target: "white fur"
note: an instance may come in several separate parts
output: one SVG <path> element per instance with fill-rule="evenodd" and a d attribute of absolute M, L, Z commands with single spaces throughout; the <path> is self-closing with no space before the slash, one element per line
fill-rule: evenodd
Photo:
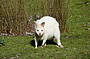
<path fill-rule="evenodd" d="M 45 45 L 47 39 L 49 39 L 53 37 L 55 37 L 55 38 L 57 41 L 57 45 L 63 48 L 63 44 L 62 46 L 60 40 L 60 35 L 59 24 L 56 20 L 55 18 L 49 16 L 45 16 L 43 17 L 39 20 L 38 20 L 35 22 L 36 24 L 35 28 L 37 36 L 36 35 L 35 42 L 35 48 L 37 48 L 37 45 L 38 41 L 36 40 L 41 39 L 43 40 L 42 45 L 42 46 Z M 44 26 L 40 25 L 44 22 L 45 22 Z M 41 33 L 41 36 L 39 36 L 39 33 Z M 37 29 L 40 30 L 40 31 L 37 31 Z M 41 31 L 42 29 L 44 31 Z M 37 38 L 38 37 L 40 38 Z"/>

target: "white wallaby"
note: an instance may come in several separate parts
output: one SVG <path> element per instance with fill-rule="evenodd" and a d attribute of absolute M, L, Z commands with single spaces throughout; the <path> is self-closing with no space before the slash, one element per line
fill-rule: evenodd
<path fill-rule="evenodd" d="M 55 18 L 49 16 L 45 16 L 40 19 L 36 21 L 35 22 L 35 33 L 36 33 L 35 37 L 36 35 L 35 40 L 35 48 L 37 48 L 38 42 L 38 40 L 42 39 L 43 40 L 42 45 L 42 46 L 46 45 L 46 40 L 51 38 L 54 37 L 57 41 L 57 46 L 63 48 L 63 46 L 60 41 L 60 35 L 59 24 L 56 20 Z"/>

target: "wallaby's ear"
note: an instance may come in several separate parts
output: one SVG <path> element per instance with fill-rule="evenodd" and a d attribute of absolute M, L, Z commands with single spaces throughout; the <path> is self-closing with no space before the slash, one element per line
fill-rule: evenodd
<path fill-rule="evenodd" d="M 41 25 L 42 26 L 44 27 L 45 23 L 46 22 L 42 22 Z"/>

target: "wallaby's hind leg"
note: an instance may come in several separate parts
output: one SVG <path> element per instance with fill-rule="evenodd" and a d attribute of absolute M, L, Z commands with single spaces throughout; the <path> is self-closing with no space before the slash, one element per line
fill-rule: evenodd
<path fill-rule="evenodd" d="M 60 39 L 60 33 L 59 32 L 55 32 L 54 36 L 57 41 L 57 45 L 59 46 L 56 47 L 60 47 L 62 48 L 65 47 L 61 44 Z"/>
<path fill-rule="evenodd" d="M 62 49 L 64 47 L 61 43 L 59 38 L 56 38 L 57 42 L 57 46 L 58 45 L 57 47 L 61 47 Z"/>

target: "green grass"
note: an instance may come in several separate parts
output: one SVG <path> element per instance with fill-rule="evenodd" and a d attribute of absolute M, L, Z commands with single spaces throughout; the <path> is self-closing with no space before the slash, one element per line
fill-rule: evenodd
<path fill-rule="evenodd" d="M 16 57 L 18 54 L 19 58 L 20 59 L 43 59 L 41 58 L 46 59 L 90 59 L 90 45 L 89 47 L 90 43 L 90 39 L 89 41 L 90 36 L 87 35 L 86 37 L 86 34 L 79 35 L 75 36 L 77 35 L 70 35 L 70 36 L 63 34 L 62 37 L 61 43 L 62 42 L 64 46 L 64 48 L 58 48 L 54 45 L 52 44 L 48 44 L 47 47 L 41 48 L 42 47 L 38 47 L 36 50 L 32 45 L 31 43 L 33 39 L 32 37 L 27 37 L 29 36 L 25 37 L 26 36 L 22 37 L 18 36 L 20 37 L 4 37 L 0 39 L 4 39 L 5 46 L 1 46 L 0 49 L 0 58 L 5 58 L 5 57 L 7 58 Z"/>
<path fill-rule="evenodd" d="M 16 57 L 16 59 L 90 59 L 90 30 L 85 30 L 89 28 L 90 28 L 90 2 L 88 5 L 82 4 L 80 3 L 87 1 L 85 0 L 70 0 L 69 5 L 69 17 L 67 23 L 67 24 L 69 27 L 69 33 L 63 33 L 61 36 L 61 41 L 64 46 L 64 48 L 58 48 L 54 45 L 52 44 L 48 44 L 47 47 L 41 48 L 42 47 L 38 47 L 36 50 L 34 47 L 31 43 L 33 39 L 32 37 L 26 36 L 9 37 L 8 36 L 6 37 L 2 36 L 4 37 L 0 37 L 0 40 L 4 40 L 4 42 L 5 46 L 4 46 L 0 44 L 0 59 L 9 59 L 13 57 Z"/>

